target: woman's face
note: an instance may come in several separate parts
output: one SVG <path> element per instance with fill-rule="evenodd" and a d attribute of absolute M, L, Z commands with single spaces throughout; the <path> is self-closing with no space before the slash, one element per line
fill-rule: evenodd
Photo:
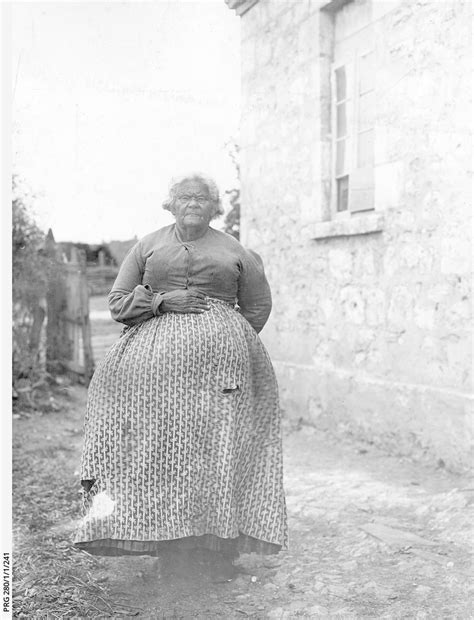
<path fill-rule="evenodd" d="M 213 214 L 214 209 L 207 186 L 202 182 L 194 180 L 186 180 L 181 183 L 177 189 L 174 205 L 174 213 L 177 223 L 182 226 L 208 226 Z"/>

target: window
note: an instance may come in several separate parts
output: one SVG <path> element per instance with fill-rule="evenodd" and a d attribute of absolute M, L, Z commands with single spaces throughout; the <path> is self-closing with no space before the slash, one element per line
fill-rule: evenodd
<path fill-rule="evenodd" d="M 375 157 L 376 61 L 373 13 L 373 0 L 327 0 L 320 3 L 319 24 L 320 134 L 319 153 L 321 188 L 321 199 L 316 207 L 316 219 L 312 234 L 314 240 L 379 233 L 384 230 L 385 222 L 384 209 L 375 208 L 375 177 L 380 178 L 380 169 Z M 381 204 L 379 191 L 377 199 L 377 207 Z"/>
<path fill-rule="evenodd" d="M 332 158 L 332 217 L 349 217 L 351 213 L 374 210 L 374 67 L 373 34 L 371 20 L 371 6 L 369 0 L 356 0 L 343 4 L 334 15 L 334 53 L 331 78 Z"/>

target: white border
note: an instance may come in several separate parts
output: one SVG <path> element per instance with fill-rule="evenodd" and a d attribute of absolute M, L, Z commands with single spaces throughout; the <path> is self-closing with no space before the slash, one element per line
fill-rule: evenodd
<path fill-rule="evenodd" d="M 12 308 L 11 275 L 11 174 L 12 166 L 11 129 L 12 125 L 11 110 L 11 2 L 0 3 L 0 76 L 1 80 L 0 115 L 1 133 L 4 138 L 0 143 L 0 189 L 2 201 L 2 207 L 0 211 L 1 259 L 1 281 L 0 285 L 1 295 L 0 311 L 1 339 L 0 343 L 1 353 L 1 442 L 0 451 L 1 475 L 1 522 L 0 533 L 1 541 L 0 550 L 2 562 L 2 577 L 3 575 L 3 553 L 10 553 L 10 613 L 3 612 L 3 594 L 0 609 L 2 617 L 12 617 L 12 555 L 12 499 L 11 495 L 12 485 L 11 459 L 12 453 L 11 439 L 12 435 L 11 392 L 12 371 L 11 366 L 11 312 Z"/>

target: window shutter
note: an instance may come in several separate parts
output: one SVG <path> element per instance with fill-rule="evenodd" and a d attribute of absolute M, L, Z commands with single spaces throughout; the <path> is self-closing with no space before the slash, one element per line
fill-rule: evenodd
<path fill-rule="evenodd" d="M 356 169 L 351 175 L 349 199 L 350 212 L 360 212 L 374 209 L 374 174 L 373 167 L 367 167 Z"/>
<path fill-rule="evenodd" d="M 374 209 L 374 110 L 375 104 L 374 81 L 374 55 L 371 51 L 358 56 L 356 63 L 356 80 L 354 98 L 354 107 L 355 111 L 353 161 L 349 194 L 349 208 L 352 213 Z"/>

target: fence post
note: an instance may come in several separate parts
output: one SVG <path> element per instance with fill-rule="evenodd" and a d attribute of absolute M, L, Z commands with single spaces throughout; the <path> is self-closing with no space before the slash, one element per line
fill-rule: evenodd
<path fill-rule="evenodd" d="M 86 252 L 83 250 L 78 251 L 77 258 L 79 264 L 80 278 L 79 284 L 80 306 L 80 311 L 82 334 L 82 340 L 84 351 L 84 374 L 87 386 L 94 372 L 94 363 L 92 347 L 91 327 L 89 317 L 89 292 L 87 278 L 87 273 Z"/>
<path fill-rule="evenodd" d="M 40 350 L 41 334 L 44 320 L 46 316 L 46 311 L 44 307 L 44 299 L 42 300 L 40 299 L 37 304 L 32 313 L 33 317 L 33 321 L 30 333 L 29 342 L 29 348 L 31 352 L 35 354 L 37 358 Z"/>
<path fill-rule="evenodd" d="M 64 323 L 61 319 L 66 307 L 66 295 L 64 283 L 64 277 L 61 268 L 61 260 L 52 230 L 49 229 L 46 237 L 45 248 L 45 252 L 48 258 L 48 280 L 46 296 L 47 310 L 46 341 L 46 363 L 47 371 L 53 374 L 64 370 L 63 361 L 68 358 L 69 343 Z"/>
<path fill-rule="evenodd" d="M 82 380 L 88 385 L 93 373 L 94 367 L 89 316 L 89 298 L 86 269 L 86 253 L 74 246 L 71 247 L 71 260 L 65 263 L 62 259 L 50 228 L 47 235 L 45 246 L 45 251 L 49 259 L 48 282 L 46 298 L 47 302 L 47 370 L 51 373 L 68 371 L 77 380 Z"/>

